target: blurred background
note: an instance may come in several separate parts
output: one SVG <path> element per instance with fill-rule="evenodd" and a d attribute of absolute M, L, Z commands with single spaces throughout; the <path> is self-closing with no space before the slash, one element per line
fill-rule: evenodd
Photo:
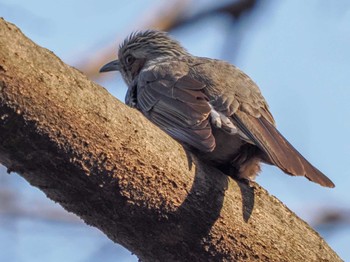
<path fill-rule="evenodd" d="M 79 69 L 123 101 L 126 88 L 118 73 L 98 74 L 99 68 L 105 63 L 116 58 L 118 45 L 131 31 L 152 28 L 168 31 L 194 55 L 205 56 L 227 60 L 241 68 L 258 84 L 268 102 L 282 134 L 311 162 L 331 178 L 336 185 L 335 189 L 323 188 L 302 178 L 289 177 L 274 167 L 264 166 L 262 174 L 258 177 L 257 182 L 278 198 L 322 235 L 330 246 L 346 261 L 350 261 L 350 194 L 348 189 L 350 178 L 348 166 L 350 147 L 350 1 L 300 0 L 269 1 L 237 0 L 214 1 L 206 0 L 174 0 L 164 1 L 150 0 L 50 1 L 0 0 L 0 15 L 20 28 L 24 34 L 38 44 L 51 50 L 66 63 Z M 0 261 L 68 261 L 72 262 L 107 261 L 137 261 L 137 257 L 122 247 L 113 243 L 96 229 L 86 225 L 74 215 L 68 213 L 58 205 L 47 199 L 43 193 L 31 186 L 16 174 L 6 174 L 6 167 L 0 166 Z"/>

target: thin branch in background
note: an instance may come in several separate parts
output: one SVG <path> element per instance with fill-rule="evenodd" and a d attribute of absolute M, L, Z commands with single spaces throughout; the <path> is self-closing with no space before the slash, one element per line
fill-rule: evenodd
<path fill-rule="evenodd" d="M 83 222 L 77 216 L 67 212 L 59 205 L 54 205 L 46 199 L 47 203 L 44 201 L 33 199 L 25 199 L 30 202 L 30 206 L 23 203 L 22 198 L 14 189 L 13 187 L 1 184 L 0 189 L 0 216 L 6 218 L 11 218 L 11 221 L 24 218 L 54 222 L 75 223 Z M 4 180 L 4 175 L 0 174 L 0 180 Z"/>
<path fill-rule="evenodd" d="M 228 15 L 233 18 L 233 22 L 237 22 L 243 13 L 250 11 L 256 6 L 257 0 L 249 0 L 233 1 L 227 4 L 197 13 L 196 13 L 191 16 L 185 16 L 190 5 L 188 0 L 179 0 L 173 2 L 170 4 L 160 6 L 153 10 L 152 15 L 150 15 L 150 10 L 146 11 L 143 17 L 128 29 L 128 34 L 133 28 L 144 29 L 151 28 L 166 31 L 170 31 L 193 23 L 210 16 L 217 15 Z M 120 37 L 114 39 L 112 44 L 109 44 L 99 52 L 87 59 L 84 59 L 75 65 L 90 78 L 96 80 L 102 76 L 98 72 L 100 67 L 107 61 L 115 59 L 116 53 L 116 48 L 123 39 L 125 37 Z"/>
<path fill-rule="evenodd" d="M 325 207 L 323 208 L 317 212 L 317 216 L 311 224 L 312 224 L 316 227 L 330 225 L 334 226 L 347 224 L 350 225 L 350 209 L 329 207 Z"/>
<path fill-rule="evenodd" d="M 88 57 L 83 58 L 82 60 L 77 62 L 75 66 L 85 74 L 91 79 L 98 80 L 102 75 L 98 73 L 100 68 L 105 62 L 110 60 L 115 59 L 118 45 L 123 41 L 125 36 L 136 29 L 139 30 L 152 28 L 160 30 L 166 30 L 171 27 L 174 22 L 185 12 L 189 5 L 190 0 L 177 0 L 170 2 L 162 3 L 161 5 L 157 6 L 152 10 L 147 9 L 141 17 L 136 20 L 134 24 L 130 25 L 127 29 L 120 34 L 110 43 L 106 44 L 106 46 L 99 51 Z"/>

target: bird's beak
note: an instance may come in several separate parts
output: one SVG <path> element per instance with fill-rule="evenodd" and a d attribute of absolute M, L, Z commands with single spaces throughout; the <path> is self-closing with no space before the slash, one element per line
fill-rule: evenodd
<path fill-rule="evenodd" d="M 101 68 L 99 72 L 101 73 L 103 72 L 116 71 L 120 71 L 120 64 L 118 60 L 113 60 L 115 61 L 112 61 L 106 64 Z"/>

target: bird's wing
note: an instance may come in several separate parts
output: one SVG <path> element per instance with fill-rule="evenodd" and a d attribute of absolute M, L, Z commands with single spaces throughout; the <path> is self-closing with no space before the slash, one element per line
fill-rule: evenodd
<path fill-rule="evenodd" d="M 215 147 L 215 142 L 209 122 L 210 106 L 207 98 L 203 91 L 204 84 L 192 78 L 187 75 L 188 71 L 185 65 L 178 67 L 178 64 L 172 66 L 164 65 L 153 66 L 151 70 L 142 70 L 139 76 L 137 90 L 137 106 L 144 114 L 148 118 L 154 123 L 178 141 L 194 147 L 205 152 L 212 151 Z M 181 68 L 177 72 L 176 68 Z"/>
<path fill-rule="evenodd" d="M 232 67 L 235 79 L 233 88 L 226 88 L 221 92 L 217 92 L 214 97 L 210 97 L 211 103 L 217 111 L 219 110 L 232 118 L 234 123 L 246 137 L 263 151 L 268 158 L 267 161 L 277 166 L 286 173 L 295 176 L 304 176 L 310 180 L 323 186 L 334 187 L 332 181 L 316 168 L 307 161 L 283 136 L 276 128 L 274 123 L 274 119 L 269 111 L 268 106 L 259 89 L 255 83 L 250 78 L 237 68 Z"/>

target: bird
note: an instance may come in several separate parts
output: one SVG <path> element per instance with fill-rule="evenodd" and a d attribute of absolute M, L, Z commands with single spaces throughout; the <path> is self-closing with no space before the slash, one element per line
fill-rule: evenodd
<path fill-rule="evenodd" d="M 335 186 L 332 181 L 303 157 L 287 140 L 278 130 L 268 105 L 259 88 L 252 79 L 237 67 L 225 61 L 192 55 L 176 40 L 169 36 L 166 32 L 154 30 L 132 32 L 119 46 L 118 59 L 110 62 L 101 67 L 100 72 L 119 71 L 128 88 L 125 99 L 127 105 L 140 111 L 144 116 L 169 135 L 180 143 L 188 154 L 217 168 L 227 175 L 239 179 L 254 181 L 261 169 L 261 163 L 277 166 L 285 173 L 292 176 L 302 176 L 322 186 L 331 188 Z"/>

